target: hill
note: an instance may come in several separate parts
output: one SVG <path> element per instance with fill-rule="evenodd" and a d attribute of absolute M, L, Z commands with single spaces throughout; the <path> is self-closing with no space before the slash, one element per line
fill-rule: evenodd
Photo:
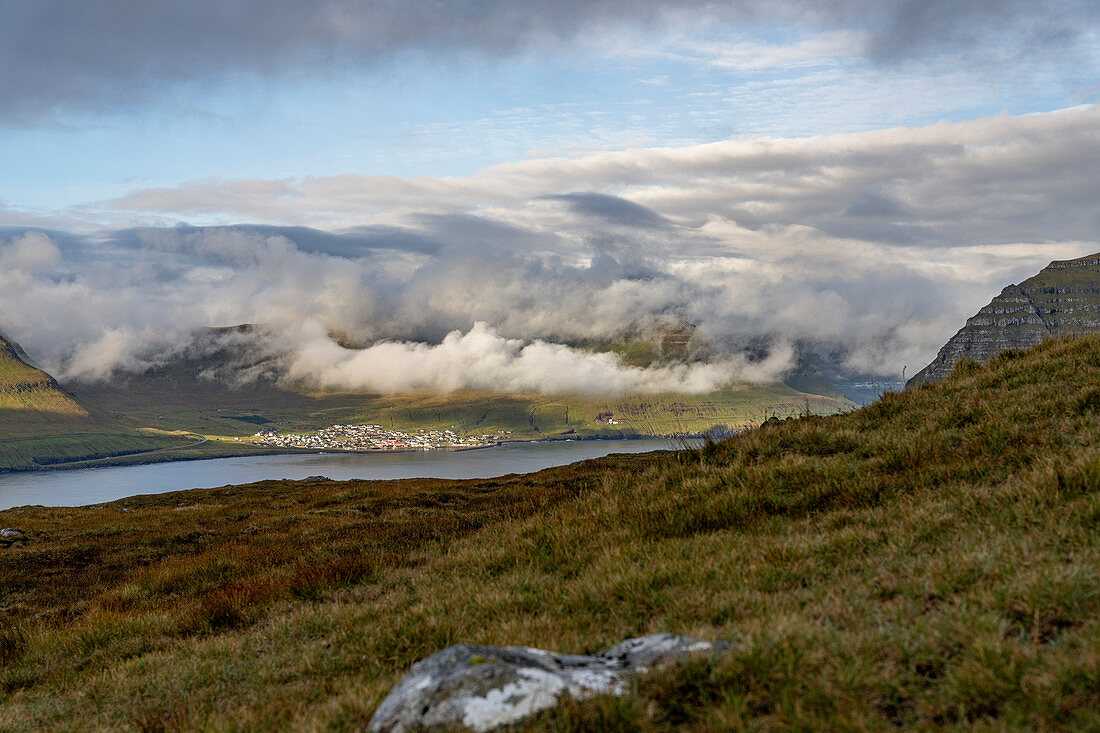
<path fill-rule="evenodd" d="M 1030 351 L 1005 353 L 983 366 L 967 363 L 941 382 L 887 395 L 867 408 L 841 415 L 788 420 L 692 451 L 604 459 L 523 476 L 474 481 L 278 482 L 134 498 L 83 509 L 29 508 L 0 512 L 0 526 L 22 530 L 27 541 L 0 549 L 4 612 L 0 636 L 0 729 L 362 729 L 385 694 L 412 662 L 453 643 L 517 644 L 584 654 L 645 633 L 668 631 L 735 642 L 728 656 L 651 673 L 625 696 L 567 704 L 531 722 L 529 729 L 1080 730 L 1100 728 L 1100 418 L 1100 336 L 1047 340 Z"/>
<path fill-rule="evenodd" d="M 1050 336 L 1071 335 L 1100 332 L 1100 253 L 1073 260 L 1052 262 L 1038 274 L 1017 285 L 1009 285 L 987 305 L 967 321 L 963 328 L 945 344 L 934 360 L 909 381 L 910 386 L 943 379 L 962 358 L 983 364 L 997 354 L 1008 350 L 1030 348 Z"/>
<path fill-rule="evenodd" d="M 853 407 L 831 384 L 807 371 L 793 373 L 787 383 L 736 386 L 705 394 L 630 394 L 622 396 L 517 394 L 464 390 L 442 395 L 427 393 L 384 395 L 361 392 L 321 392 L 285 381 L 276 360 L 256 356 L 246 340 L 253 327 L 246 325 L 200 332 L 182 355 L 143 374 L 122 377 L 109 383 L 75 386 L 80 399 L 92 408 L 135 426 L 157 426 L 230 439 L 249 436 L 263 426 L 289 432 L 306 432 L 336 424 L 367 423 L 407 431 L 455 428 L 465 434 L 488 434 L 504 439 L 621 437 L 731 431 L 759 424 L 768 415 L 788 416 L 809 412 L 829 414 Z M 643 334 L 633 341 L 586 345 L 595 350 L 617 351 L 631 365 L 644 366 L 687 358 L 692 331 L 687 324 Z"/>
<path fill-rule="evenodd" d="M 142 453 L 194 443 L 195 439 L 133 430 L 92 411 L 61 387 L 53 377 L 30 364 L 27 356 L 17 344 L 0 336 L 0 470 L 29 469 Z"/>
<path fill-rule="evenodd" d="M 78 422 L 90 417 L 87 410 L 61 389 L 57 382 L 48 374 L 28 364 L 26 354 L 16 343 L 8 341 L 0 334 L 0 419 L 6 432 L 13 414 L 18 413 L 21 420 L 37 422 L 62 419 Z"/>

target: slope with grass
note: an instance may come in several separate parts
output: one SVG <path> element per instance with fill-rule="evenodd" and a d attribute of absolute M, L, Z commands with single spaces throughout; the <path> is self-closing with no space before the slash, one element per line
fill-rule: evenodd
<path fill-rule="evenodd" d="M 71 462 L 134 454 L 190 444 L 195 441 L 184 436 L 135 430 L 91 412 L 71 395 L 63 390 L 51 376 L 27 363 L 26 356 L 17 345 L 0 337 L 0 470 L 29 469 L 61 465 Z"/>
<path fill-rule="evenodd" d="M 530 729 L 958 729 L 1098 729 L 1100 718 L 1100 337 L 1048 341 L 1027 353 L 1009 352 L 980 367 L 967 363 L 941 383 L 890 395 L 856 413 L 784 421 L 699 450 L 607 459 L 494 481 L 280 482 L 134 498 L 83 510 L 32 508 L 0 512 L 0 525 L 25 531 L 28 542 L 1 549 L 0 728 L 219 729 L 358 729 L 410 663 L 455 642 L 520 645 L 587 653 L 630 637 L 663 630 L 736 642 L 735 652 L 719 660 L 689 663 L 645 677 L 626 698 L 569 703 L 529 723 Z"/>
<path fill-rule="evenodd" d="M 783 384 L 739 385 L 707 394 L 632 394 L 619 396 L 512 394 L 464 390 L 443 395 L 426 393 L 387 396 L 367 393 L 314 392 L 262 383 L 232 388 L 217 381 L 152 372 L 113 383 L 77 386 L 78 397 L 91 408 L 135 426 L 153 426 L 229 438 L 253 435 L 261 426 L 286 431 L 309 431 L 337 424 L 380 424 L 389 429 L 409 431 L 454 428 L 465 434 L 489 434 L 507 438 L 620 437 L 730 431 L 758 424 L 770 414 L 783 417 L 805 413 L 831 414 L 854 406 L 835 390 L 827 394 L 814 394 L 815 385 L 801 385 L 807 392 Z"/>
<path fill-rule="evenodd" d="M 88 412 L 69 395 L 63 391 L 51 376 L 27 363 L 20 347 L 0 336 L 0 416 L 9 416 L 13 413 L 24 413 L 24 421 L 45 422 L 58 419 L 76 422 L 89 417 Z M 11 429 L 6 420 L 1 426 L 5 429 Z"/>
<path fill-rule="evenodd" d="M 251 340 L 258 328 L 247 325 L 199 331 L 177 358 L 139 375 L 121 376 L 111 382 L 75 386 L 81 401 L 99 413 L 111 415 L 134 426 L 184 430 L 210 437 L 246 438 L 263 426 L 289 432 L 306 432 L 338 424 L 380 424 L 389 429 L 406 431 L 452 429 L 464 434 L 489 434 L 507 439 L 621 437 L 731 431 L 758 424 L 769 415 L 787 416 L 804 413 L 829 414 L 854 407 L 838 390 L 806 370 L 796 372 L 788 383 L 734 385 L 708 394 L 634 394 L 615 396 L 584 394 L 517 394 L 464 390 L 446 394 L 424 393 L 388 395 L 360 392 L 320 392 L 288 380 L 279 359 L 262 353 Z M 694 327 L 681 323 L 636 333 L 628 340 L 582 344 L 578 347 L 617 353 L 625 362 L 636 367 L 682 363 L 690 357 Z"/>

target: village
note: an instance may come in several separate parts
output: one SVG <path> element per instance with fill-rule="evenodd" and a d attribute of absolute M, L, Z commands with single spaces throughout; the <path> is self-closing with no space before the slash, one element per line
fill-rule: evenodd
<path fill-rule="evenodd" d="M 276 447 L 317 450 L 354 451 L 358 452 L 388 450 L 402 451 L 417 450 L 448 450 L 478 448 L 495 445 L 497 441 L 490 435 L 473 436 L 461 438 L 453 430 L 428 430 L 410 434 L 402 431 L 388 430 L 379 425 L 334 425 L 311 434 L 282 434 L 273 429 L 265 428 L 252 436 L 252 442 L 261 445 Z"/>

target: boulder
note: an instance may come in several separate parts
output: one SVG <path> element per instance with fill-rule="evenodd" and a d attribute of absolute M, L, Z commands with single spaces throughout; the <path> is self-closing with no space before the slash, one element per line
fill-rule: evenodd
<path fill-rule="evenodd" d="M 621 695 L 628 691 L 630 677 L 694 654 L 720 654 L 730 649 L 730 642 L 713 643 L 668 633 L 630 639 L 593 656 L 566 655 L 528 647 L 497 647 L 467 644 L 454 645 L 414 664 L 411 670 L 391 691 L 374 714 L 368 730 L 381 733 L 462 727 L 479 732 L 514 723 L 554 705 L 567 696 L 579 700 L 600 694 Z"/>
<path fill-rule="evenodd" d="M 12 545 L 18 542 L 26 542 L 27 540 L 25 533 L 19 530 L 10 528 L 0 529 L 0 546 L 10 547 Z"/>

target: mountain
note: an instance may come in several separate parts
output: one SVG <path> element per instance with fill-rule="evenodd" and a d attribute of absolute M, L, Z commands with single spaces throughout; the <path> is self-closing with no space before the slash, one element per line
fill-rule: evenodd
<path fill-rule="evenodd" d="M 0 336 L 0 426 L 8 432 L 7 423 L 17 418 L 22 423 L 54 420 L 81 421 L 89 417 L 88 411 L 71 396 L 62 389 L 53 377 L 28 363 L 29 358 L 18 344 Z"/>
<path fill-rule="evenodd" d="M 464 390 L 442 395 L 429 393 L 382 395 L 363 391 L 327 392 L 287 381 L 278 358 L 264 351 L 261 327 L 245 325 L 194 333 L 191 343 L 173 358 L 143 374 L 122 376 L 107 383 L 75 386 L 79 398 L 92 408 L 136 426 L 156 426 L 233 440 L 251 435 L 261 426 L 283 431 L 308 431 L 336 424 L 371 423 L 399 430 L 453 428 L 468 434 L 500 436 L 505 439 L 560 437 L 574 438 L 724 432 L 756 425 L 771 414 L 783 417 L 810 412 L 821 414 L 850 409 L 852 405 L 838 390 L 809 372 L 796 372 L 784 383 L 741 385 L 705 394 L 565 395 L 517 394 Z M 613 351 L 632 367 L 679 363 L 699 358 L 703 348 L 690 323 L 678 322 L 639 329 L 618 341 L 573 345 L 595 351 Z"/>
<path fill-rule="evenodd" d="M 982 364 L 1003 351 L 1028 349 L 1051 336 L 1074 335 L 1100 332 L 1100 253 L 1076 259 L 1052 262 L 1038 274 L 1017 285 L 1009 285 L 987 305 L 967 320 L 966 324 L 940 351 L 936 358 L 907 383 L 907 387 L 940 380 L 947 376 L 960 360 L 965 359 Z"/>
<path fill-rule="evenodd" d="M 195 439 L 168 434 L 163 431 L 138 430 L 124 425 L 117 420 L 87 405 L 68 392 L 50 375 L 35 366 L 17 343 L 0 335 L 0 471 L 37 469 L 41 467 L 146 454 L 193 444 Z"/>

